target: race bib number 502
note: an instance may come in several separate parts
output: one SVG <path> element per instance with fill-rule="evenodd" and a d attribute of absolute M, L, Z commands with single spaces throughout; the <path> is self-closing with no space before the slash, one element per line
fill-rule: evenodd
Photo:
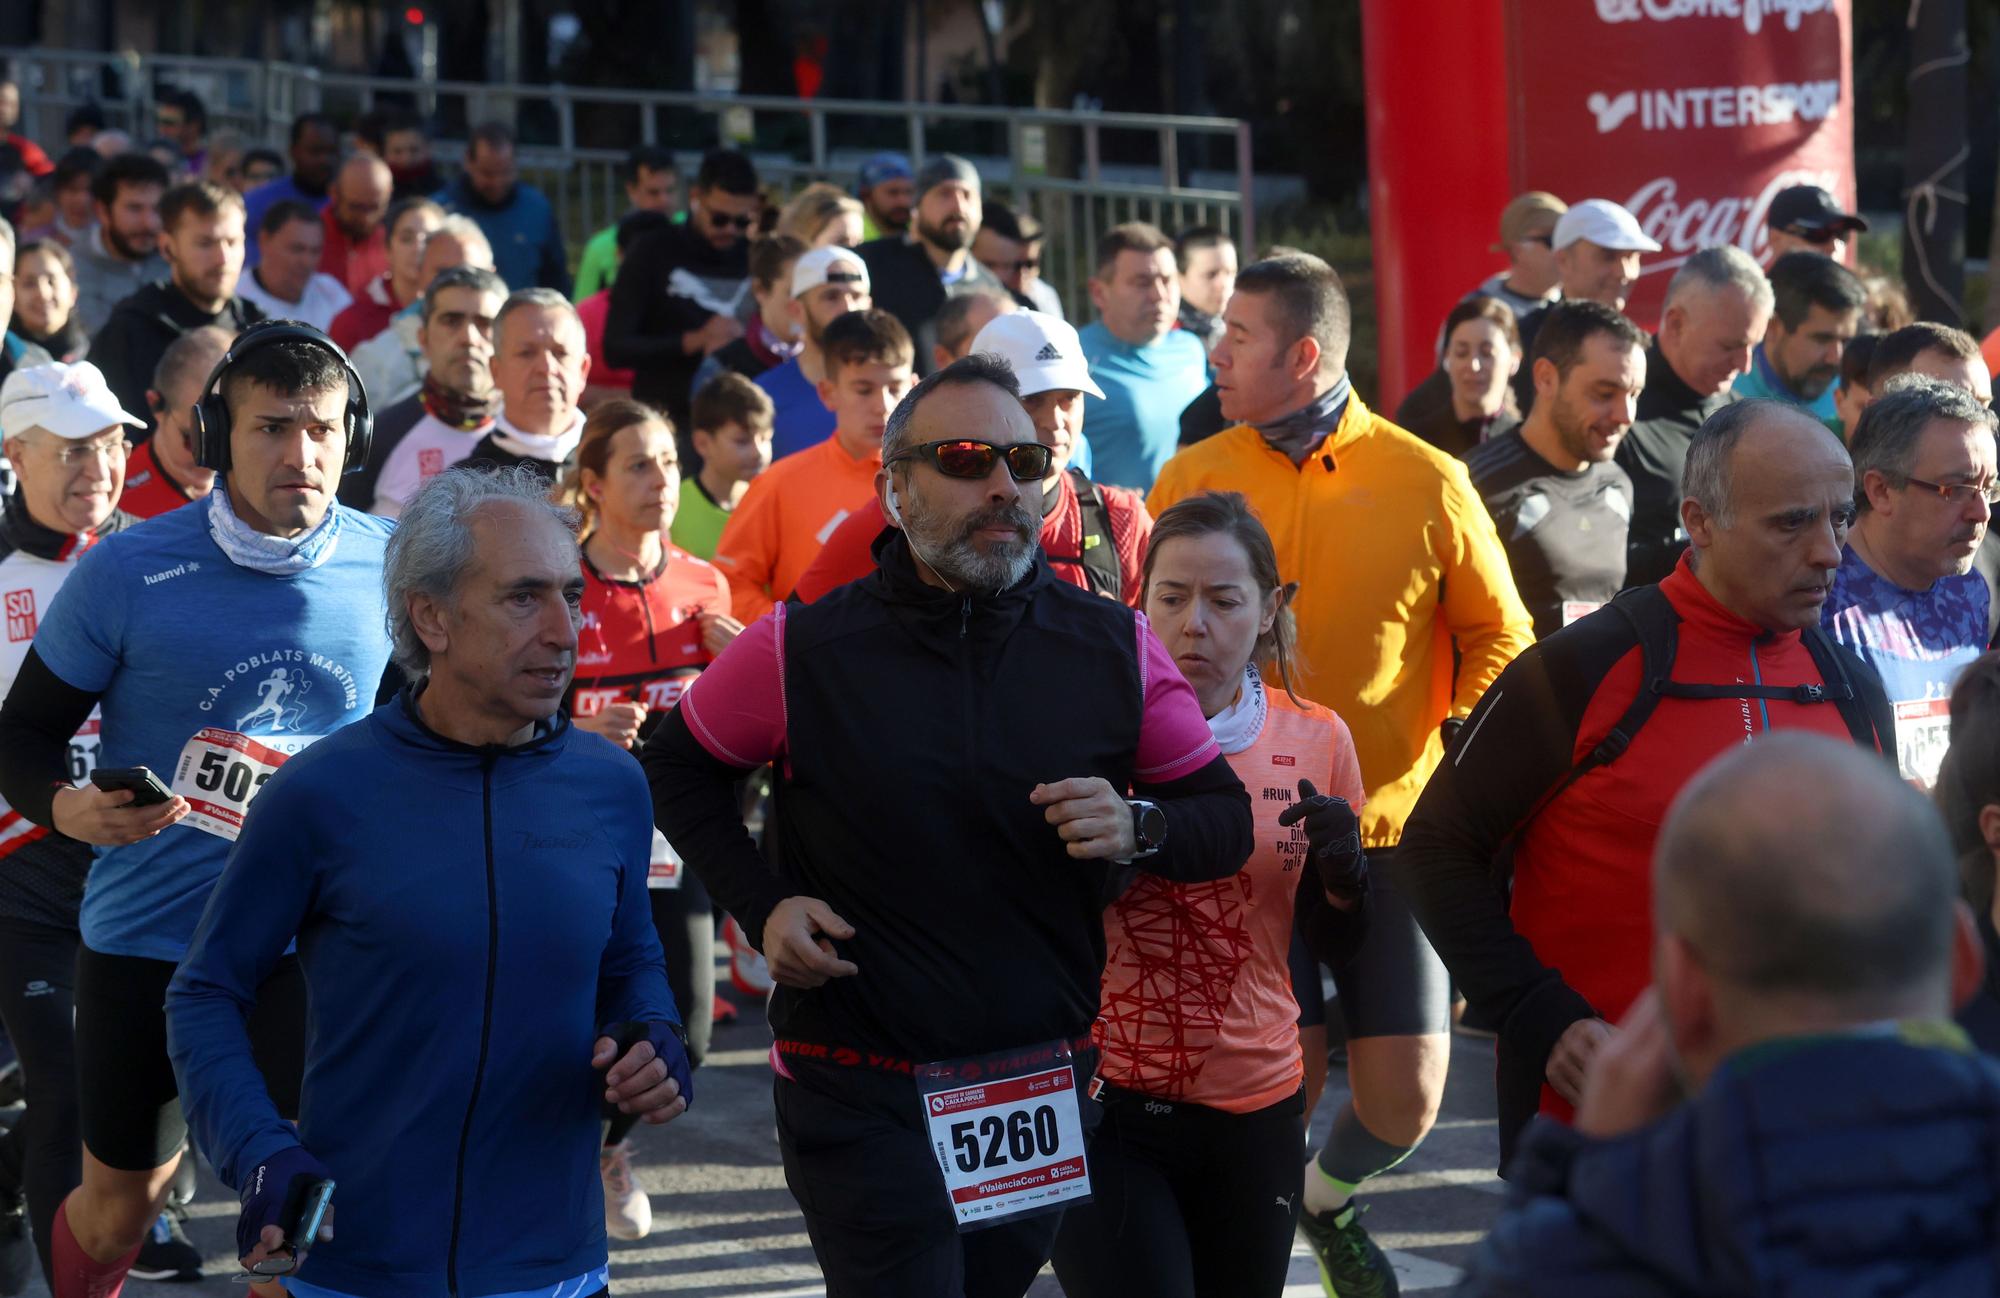
<path fill-rule="evenodd" d="M 231 730 L 206 728 L 196 733 L 183 748 L 175 766 L 170 790 L 188 801 L 192 810 L 183 823 L 233 842 L 238 838 L 246 811 L 263 785 L 292 755 Z M 302 736 L 287 735 L 285 743 L 296 751 Z"/>

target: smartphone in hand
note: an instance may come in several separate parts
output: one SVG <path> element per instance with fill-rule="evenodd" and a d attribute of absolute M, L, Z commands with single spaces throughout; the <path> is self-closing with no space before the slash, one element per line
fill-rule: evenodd
<path fill-rule="evenodd" d="M 92 773 L 91 782 L 98 789 L 108 791 L 129 790 L 136 794 L 130 806 L 139 807 L 163 804 L 171 799 L 172 793 L 149 768 L 141 766 L 128 768 L 99 768 Z"/>

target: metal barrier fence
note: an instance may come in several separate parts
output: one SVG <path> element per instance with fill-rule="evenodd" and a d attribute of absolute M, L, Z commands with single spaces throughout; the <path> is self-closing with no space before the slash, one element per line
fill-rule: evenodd
<path fill-rule="evenodd" d="M 1199 225 L 1219 226 L 1247 250 L 1256 246 L 1250 125 L 1234 119 L 688 93 L 392 79 L 330 72 L 294 64 L 160 54 L 146 55 L 0 47 L 0 56 L 22 89 L 24 133 L 45 144 L 61 142 L 67 113 L 89 102 L 142 145 L 150 134 L 154 96 L 166 85 L 194 90 L 208 107 L 210 134 L 227 129 L 281 150 L 297 113 L 319 109 L 343 121 L 387 103 L 412 108 L 438 131 L 438 153 L 449 160 L 467 124 L 498 119 L 516 127 L 522 173 L 555 203 L 571 253 L 625 208 L 618 170 L 629 148 L 643 144 L 672 148 L 689 177 L 704 149 L 724 142 L 744 149 L 781 196 L 814 179 L 850 189 L 861 159 L 882 148 L 900 149 L 919 167 L 925 155 L 945 149 L 966 154 L 979 168 L 989 197 L 1003 196 L 1048 228 L 1042 275 L 1061 292 L 1073 317 L 1086 318 L 1084 288 L 1099 235 L 1120 221 L 1147 220 L 1171 232 Z"/>

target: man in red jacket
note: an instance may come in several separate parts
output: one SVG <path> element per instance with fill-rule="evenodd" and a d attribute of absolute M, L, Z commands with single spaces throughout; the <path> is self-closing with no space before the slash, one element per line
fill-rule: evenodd
<path fill-rule="evenodd" d="M 1692 547 L 1664 582 L 1634 590 L 1521 654 L 1490 687 L 1412 812 L 1400 850 L 1413 910 L 1459 986 L 1499 1029 L 1498 1076 L 1503 1164 L 1536 1109 L 1567 1120 L 1592 1057 L 1652 977 L 1651 853 L 1669 804 L 1696 772 L 1718 754 L 1778 729 L 1816 732 L 1893 753 L 1893 727 L 1875 674 L 1818 630 L 1818 623 L 1854 512 L 1852 466 L 1842 445 L 1808 414 L 1779 402 L 1752 399 L 1710 417 L 1692 440 L 1682 482 L 1681 516 Z M 1499 884 L 1511 852 L 1512 901 Z"/>
<path fill-rule="evenodd" d="M 978 332 L 968 351 L 992 353 L 1007 361 L 1019 380 L 1023 400 L 1039 439 L 1055 451 L 1044 487 L 1040 543 L 1057 578 L 1137 608 L 1140 596 L 1144 558 L 1153 522 L 1138 492 L 1095 483 L 1069 465 L 1083 437 L 1084 395 L 1103 396 L 1090 377 L 1076 330 L 1060 318 L 1035 311 L 1020 311 L 994 317 Z M 837 527 L 795 588 L 800 599 L 808 602 L 875 569 L 870 546 L 887 525 L 877 509 L 862 509 Z"/>

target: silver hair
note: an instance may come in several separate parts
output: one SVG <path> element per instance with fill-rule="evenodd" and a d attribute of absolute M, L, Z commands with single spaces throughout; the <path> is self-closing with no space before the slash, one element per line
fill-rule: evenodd
<path fill-rule="evenodd" d="M 1932 421 L 1940 419 L 1993 431 L 1995 414 L 1959 385 L 1920 375 L 1904 374 L 1885 382 L 1881 393 L 1873 398 L 1863 411 L 1850 438 L 1849 449 L 1854 465 L 1856 507 L 1864 513 L 1871 507 L 1863 484 L 1866 471 L 1879 471 L 1892 487 L 1907 486 L 1921 436 Z"/>
<path fill-rule="evenodd" d="M 1686 260 L 1669 282 L 1665 297 L 1665 307 L 1671 307 L 1689 292 L 1735 287 L 1745 292 L 1757 310 L 1768 314 L 1774 307 L 1774 292 L 1762 269 L 1750 255 L 1732 244 L 1701 249 Z"/>
<path fill-rule="evenodd" d="M 519 501 L 543 509 L 572 538 L 579 522 L 576 513 L 551 501 L 549 480 L 528 465 L 496 470 L 460 466 L 431 478 L 406 505 L 386 548 L 383 577 L 393 661 L 412 679 L 428 675 L 431 653 L 415 629 L 409 610 L 410 597 L 419 593 L 449 604 L 475 556 L 472 514 L 493 501 Z"/>
<path fill-rule="evenodd" d="M 1691 438 L 1681 479 L 1681 499 L 1692 499 L 1721 527 L 1733 526 L 1729 462 L 1744 433 L 1760 420 L 1782 416 L 1817 424 L 1798 407 L 1772 399 L 1752 399 L 1733 402 L 1710 416 Z"/>
<path fill-rule="evenodd" d="M 467 263 L 444 269 L 435 276 L 423 294 L 421 312 L 425 323 L 435 314 L 437 299 L 442 292 L 459 288 L 470 288 L 482 294 L 504 298 L 508 295 L 505 282 L 493 271 Z"/>
<path fill-rule="evenodd" d="M 554 289 L 543 287 L 532 287 L 512 291 L 494 317 L 493 334 L 496 351 L 506 318 L 517 311 L 531 308 L 556 311 L 566 315 L 581 334 L 583 326 L 575 307 L 566 296 Z"/>
<path fill-rule="evenodd" d="M 981 382 L 991 383 L 1019 401 L 1021 397 L 1019 380 L 1009 363 L 995 353 L 974 352 L 927 376 L 908 392 L 888 417 L 883 433 L 882 450 L 885 464 L 911 445 L 909 426 L 920 403 L 940 387 Z"/>

